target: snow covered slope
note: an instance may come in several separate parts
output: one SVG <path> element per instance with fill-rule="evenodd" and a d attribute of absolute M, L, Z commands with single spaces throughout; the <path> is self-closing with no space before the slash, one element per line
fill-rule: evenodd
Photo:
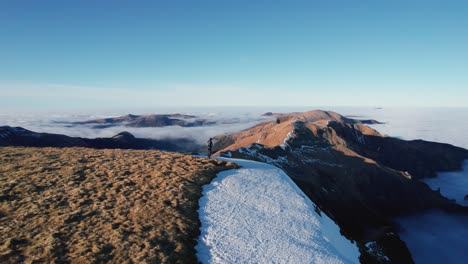
<path fill-rule="evenodd" d="M 358 263 L 359 252 L 357 246 L 340 234 L 338 226 L 324 214 L 319 215 L 315 210 L 315 206 L 282 170 L 267 164 L 245 160 L 223 159 L 242 165 L 241 169 L 222 172 L 208 185 L 204 186 L 203 196 L 200 200 L 200 207 L 199 212 L 201 223 L 201 232 L 196 249 L 199 260 L 203 263 Z"/>

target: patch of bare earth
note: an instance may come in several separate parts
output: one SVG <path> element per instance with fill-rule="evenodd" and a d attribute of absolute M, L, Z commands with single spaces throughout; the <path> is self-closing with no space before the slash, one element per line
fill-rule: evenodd
<path fill-rule="evenodd" d="M 208 183 L 220 171 L 233 168 L 233 164 L 180 154 L 155 151 L 117 150 L 101 150 L 82 148 L 17 148 L 5 147 L 0 149 L 0 262 L 5 263 L 31 262 L 36 263 L 64 262 L 77 263 L 197 263 L 194 248 L 199 231 L 198 204 L 203 185 Z"/>

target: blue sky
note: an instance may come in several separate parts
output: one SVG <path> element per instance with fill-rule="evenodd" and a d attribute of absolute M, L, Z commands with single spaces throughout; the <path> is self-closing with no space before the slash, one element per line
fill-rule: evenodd
<path fill-rule="evenodd" d="M 0 2 L 0 102 L 5 108 L 59 108 L 183 106 L 261 105 L 302 106 L 328 105 L 383 106 L 468 106 L 468 3 L 464 1 L 176 1 L 4 1 Z"/>

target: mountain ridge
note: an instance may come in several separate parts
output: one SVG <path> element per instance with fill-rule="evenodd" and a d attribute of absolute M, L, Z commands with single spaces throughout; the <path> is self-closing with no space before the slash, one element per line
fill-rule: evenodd
<path fill-rule="evenodd" d="M 0 146 L 42 147 L 84 147 L 100 149 L 137 149 L 141 150 L 148 149 L 155 149 L 169 151 L 192 152 L 197 150 L 199 146 L 194 140 L 186 138 L 173 139 L 169 138 L 157 140 L 153 139 L 137 138 L 127 131 L 121 132 L 110 138 L 91 138 L 74 137 L 58 134 L 34 132 L 20 127 L 0 126 Z"/>
<path fill-rule="evenodd" d="M 279 115 L 279 123 L 272 121 L 263 123 L 241 132 L 217 137 L 215 145 L 216 155 L 255 160 L 269 163 L 283 169 L 310 198 L 324 211 L 339 224 L 345 234 L 361 244 L 361 262 L 376 262 L 375 256 L 366 251 L 365 243 L 374 242 L 396 263 L 412 263 L 411 255 L 403 241 L 397 235 L 398 228 L 391 219 L 399 215 L 415 213 L 430 209 L 438 208 L 454 212 L 468 213 L 468 208 L 455 204 L 416 179 L 432 177 L 439 171 L 460 169 L 462 161 L 468 158 L 468 151 L 451 145 L 419 140 L 407 141 L 386 136 L 354 119 L 346 118 L 334 112 L 316 110 L 310 112 Z"/>
<path fill-rule="evenodd" d="M 203 119 L 193 115 L 186 115 L 177 113 L 175 114 L 160 114 L 138 115 L 129 114 L 122 116 L 105 118 L 89 120 L 85 121 L 73 122 L 70 124 L 75 125 L 93 125 L 93 128 L 101 129 L 102 128 L 106 128 L 114 126 L 141 127 L 158 127 L 173 126 L 192 127 L 197 126 L 210 125 L 214 124 L 214 122 Z"/>

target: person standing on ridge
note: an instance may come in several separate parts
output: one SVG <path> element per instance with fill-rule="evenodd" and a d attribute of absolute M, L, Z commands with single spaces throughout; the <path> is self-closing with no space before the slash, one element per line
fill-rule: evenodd
<path fill-rule="evenodd" d="M 210 139 L 208 141 L 208 158 L 211 158 L 212 152 L 213 142 L 211 136 Z"/>

